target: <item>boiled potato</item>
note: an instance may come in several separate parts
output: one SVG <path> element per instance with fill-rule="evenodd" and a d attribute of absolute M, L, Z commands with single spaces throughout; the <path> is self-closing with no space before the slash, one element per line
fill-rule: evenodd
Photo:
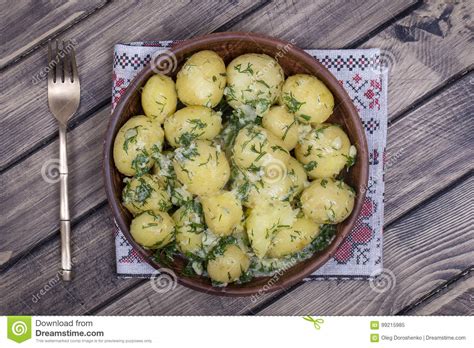
<path fill-rule="evenodd" d="M 134 215 L 136 215 L 147 210 L 151 210 L 168 211 L 171 207 L 170 195 L 167 191 L 164 181 L 153 175 L 147 174 L 139 177 L 135 177 L 128 181 L 122 192 L 123 205 Z"/>
<path fill-rule="evenodd" d="M 290 156 L 288 151 L 283 146 L 282 142 L 267 130 L 259 126 L 251 124 L 241 129 L 236 138 L 232 151 L 234 160 L 237 166 L 243 169 L 254 171 L 260 170 L 263 166 L 270 165 L 279 165 L 283 167 L 286 167 Z"/>
<path fill-rule="evenodd" d="M 320 178 L 333 177 L 337 176 L 344 167 L 349 161 L 353 161 L 353 152 L 355 148 L 351 146 L 349 138 L 339 125 L 325 123 L 316 126 L 300 140 L 295 150 L 296 157 L 300 162 L 304 164 L 310 178 Z"/>
<path fill-rule="evenodd" d="M 264 54 L 260 54 L 248 53 L 240 56 L 231 61 L 227 68 L 227 86 L 224 93 L 227 101 L 232 108 L 241 110 L 247 113 L 252 112 L 259 116 L 263 116 L 275 102 L 280 94 L 284 79 L 284 74 L 283 70 L 276 60 L 269 56 Z"/>
<path fill-rule="evenodd" d="M 154 163 L 152 156 L 156 153 L 160 152 L 162 148 L 164 137 L 164 133 L 160 124 L 143 115 L 139 115 L 131 118 L 121 127 L 115 139 L 113 153 L 115 166 L 121 173 L 127 176 L 141 175 L 148 172 Z"/>
<path fill-rule="evenodd" d="M 284 202 L 273 200 L 268 201 L 262 201 L 249 211 L 246 221 L 247 234 L 252 248 L 257 257 L 261 259 L 266 255 L 269 248 L 275 235 L 279 230 L 292 227 L 296 218 L 295 213 L 288 202 Z"/>
<path fill-rule="evenodd" d="M 189 201 L 175 212 L 172 217 L 176 225 L 176 240 L 179 250 L 183 253 L 190 253 L 197 254 L 202 248 L 202 244 L 203 232 L 205 228 L 204 220 L 202 214 L 202 207 L 195 201 Z"/>
<path fill-rule="evenodd" d="M 130 232 L 135 241 L 145 247 L 152 249 L 158 249 L 165 246 L 174 240 L 174 234 L 175 226 L 173 220 L 166 212 L 157 211 L 153 211 L 146 211 L 135 217 L 132 221 L 130 227 Z"/>
<path fill-rule="evenodd" d="M 161 74 L 157 74 L 148 79 L 148 80 L 143 88 L 141 96 L 141 102 L 145 115 L 162 124 L 165 118 L 175 112 L 177 105 L 177 96 L 174 81 L 169 77 Z"/>
<path fill-rule="evenodd" d="M 289 112 L 286 107 L 282 106 L 274 106 L 262 117 L 262 124 L 264 128 L 268 130 L 274 135 L 282 141 L 284 147 L 289 151 L 293 149 L 296 145 L 298 141 L 299 132 L 298 131 L 298 124 L 295 119 L 294 115 Z"/>
<path fill-rule="evenodd" d="M 171 116 L 166 118 L 164 124 L 164 130 L 166 139 L 173 147 L 182 146 L 188 146 L 192 140 L 199 139 L 212 140 L 221 130 L 222 126 L 221 114 L 209 108 L 202 106 L 189 106 L 179 110 Z"/>
<path fill-rule="evenodd" d="M 317 179 L 312 182 L 310 186 L 303 191 L 301 198 L 302 209 L 305 215 L 317 223 L 337 224 L 345 220 L 353 211 L 355 194 L 352 188 L 342 181 L 329 178 L 325 179 Z"/>
<path fill-rule="evenodd" d="M 211 231 L 220 236 L 224 236 L 232 234 L 234 227 L 241 222 L 243 214 L 242 205 L 240 202 L 232 192 L 222 191 L 221 192 L 207 196 L 201 197 L 201 201 L 207 226 L 211 229 Z"/>
<path fill-rule="evenodd" d="M 250 265 L 250 259 L 236 244 L 230 244 L 218 249 L 223 249 L 223 252 L 214 253 L 207 266 L 207 271 L 210 278 L 214 281 L 225 284 L 236 281 L 241 277 L 243 273 L 247 271 Z"/>
<path fill-rule="evenodd" d="M 173 160 L 173 166 L 178 179 L 186 188 L 190 192 L 197 195 L 208 195 L 217 192 L 222 189 L 227 182 L 230 176 L 230 167 L 225 155 L 219 146 L 205 140 L 195 140 L 189 147 L 183 148 L 178 148 L 175 152 L 175 156 Z"/>
<path fill-rule="evenodd" d="M 178 97 L 181 102 L 186 105 L 199 105 L 213 108 L 219 103 L 223 96 L 224 90 L 226 83 L 226 69 L 223 60 L 215 51 L 205 50 L 194 54 L 187 60 L 177 75 L 176 86 Z"/>
<path fill-rule="evenodd" d="M 326 85 L 314 76 L 303 74 L 297 74 L 287 78 L 283 86 L 279 101 L 280 105 L 285 105 L 290 112 L 294 113 L 300 122 L 313 124 L 322 123 L 327 120 L 333 111 L 334 105 L 334 98 L 331 92 Z"/>
<path fill-rule="evenodd" d="M 271 246 L 268 252 L 268 256 L 272 258 L 280 258 L 290 254 L 293 254 L 302 250 L 312 242 L 320 232 L 320 226 L 309 218 L 303 217 L 296 220 L 291 228 L 282 229 L 278 231 L 273 239 Z"/>
<path fill-rule="evenodd" d="M 287 166 L 287 172 L 290 179 L 293 185 L 292 192 L 294 196 L 295 196 L 301 193 L 305 187 L 309 184 L 306 172 L 302 164 L 291 156 Z"/>

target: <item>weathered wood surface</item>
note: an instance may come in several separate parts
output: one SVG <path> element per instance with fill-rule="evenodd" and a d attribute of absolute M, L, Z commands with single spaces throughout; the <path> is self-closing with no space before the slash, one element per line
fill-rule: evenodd
<path fill-rule="evenodd" d="M 47 110 L 45 85 L 32 85 L 31 77 L 45 61 L 43 49 L 38 49 L 2 71 L 2 94 L 0 101 L 4 106 L 4 117 L 0 122 L 0 134 L 3 148 L 0 162 L 1 176 L 0 210 L 2 218 L 0 241 L 3 263 L 4 251 L 12 251 L 12 259 L 0 270 L 0 313 L 65 314 L 69 313 L 134 314 L 230 314 L 255 312 L 293 314 L 298 312 L 281 312 L 283 308 L 296 307 L 290 296 L 297 294 L 306 300 L 300 311 L 317 309 L 322 298 L 328 305 L 327 314 L 360 314 L 349 305 L 336 306 L 342 297 L 360 299 L 353 292 L 364 298 L 367 282 L 315 282 L 304 284 L 266 308 L 275 298 L 273 293 L 254 300 L 247 298 L 231 299 L 202 294 L 180 286 L 168 294 L 153 293 L 149 281 L 137 279 L 120 280 L 116 278 L 111 216 L 105 201 L 100 169 L 102 137 L 109 112 L 111 60 L 113 42 L 144 39 L 183 38 L 215 30 L 250 30 L 295 41 L 300 47 L 380 47 L 393 54 L 389 94 L 391 118 L 398 118 L 389 129 L 389 157 L 386 181 L 386 219 L 391 231 L 399 225 L 401 231 L 388 238 L 386 261 L 394 260 L 390 252 L 404 250 L 404 238 L 419 243 L 433 234 L 442 238 L 434 225 L 409 219 L 425 209 L 450 214 L 442 199 L 467 183 L 467 173 L 473 167 L 470 159 L 472 126 L 466 116 L 473 115 L 472 94 L 472 74 L 460 79 L 461 75 L 471 69 L 469 35 L 472 12 L 466 2 L 436 1 L 425 4 L 411 2 L 258 2 L 239 2 L 232 8 L 202 2 L 190 12 L 186 2 L 165 2 L 159 16 L 150 1 L 136 3 L 112 2 L 64 31 L 60 36 L 76 38 L 79 43 L 78 51 L 84 95 L 80 111 L 70 132 L 72 211 L 75 223 L 73 240 L 77 266 L 76 282 L 65 286 L 56 282 L 59 256 L 59 238 L 57 229 L 58 185 L 45 183 L 41 176 L 41 167 L 47 160 L 57 158 L 56 126 Z M 456 262 L 457 245 L 442 251 L 439 261 L 440 270 L 423 284 L 415 281 L 413 287 L 402 272 L 402 287 L 391 297 L 396 300 L 391 312 L 390 304 L 375 300 L 367 310 L 383 314 L 391 313 L 412 304 L 438 287 L 440 282 L 455 276 L 460 268 L 446 269 L 442 267 Z M 461 279 L 440 295 L 418 305 L 411 311 L 429 314 L 455 314 L 469 298 L 473 283 L 459 290 L 466 279 Z M 455 231 L 464 228 L 463 221 L 452 221 Z M 213 13 L 218 14 L 211 23 L 202 23 L 202 17 L 210 18 Z M 46 288 L 50 289 L 36 301 L 32 297 Z M 435 23 L 443 33 L 437 36 Z M 406 235 L 405 230 L 417 236 Z"/>
<path fill-rule="evenodd" d="M 2 40 L 0 48 L 0 69 L 18 60 L 22 57 L 35 49 L 45 41 L 72 26 L 101 8 L 106 4 L 106 0 L 97 0 L 81 1 L 75 0 L 45 1 L 39 4 L 38 1 L 31 0 L 29 1 L 10 1 L 8 5 L 2 6 L 2 21 L 0 25 L 0 30 L 2 34 Z"/>
<path fill-rule="evenodd" d="M 104 106 L 110 102 L 113 50 L 114 43 L 142 40 L 175 38 L 182 39 L 212 31 L 243 13 L 259 5 L 259 1 L 243 0 L 239 2 L 227 1 L 212 2 L 208 1 L 193 2 L 192 12 L 187 1 L 168 0 L 160 2 L 160 6 L 156 7 L 156 1 L 120 1 L 109 3 L 100 15 L 88 17 L 59 36 L 60 40 L 72 38 L 77 42 L 76 53 L 81 82 L 81 104 L 71 123 L 87 118 L 100 105 Z M 48 109 L 46 83 L 43 81 L 36 84 L 37 76 L 47 64 L 47 52 L 43 47 L 16 64 L 1 72 L 3 89 L 0 99 L 0 103 L 5 106 L 3 110 L 4 116 L 0 121 L 0 139 L 2 151 L 0 162 L 0 171 L 14 159 L 50 140 L 57 136 L 57 124 Z M 10 134 L 16 134 L 15 143 L 8 140 Z M 14 99 L 15 103 L 6 102 Z M 213 20 L 202 20 L 210 17 Z"/>
<path fill-rule="evenodd" d="M 471 316 L 474 315 L 474 277 L 471 270 L 470 274 L 444 289 L 440 289 L 440 292 L 411 310 L 406 312 L 407 315 L 467 315 Z"/>
<path fill-rule="evenodd" d="M 474 46 L 472 42 L 472 18 L 474 18 L 474 7 L 471 0 L 452 1 L 436 0 L 425 2 L 422 6 L 406 17 L 400 20 L 366 42 L 360 47 L 378 47 L 382 49 L 383 61 L 388 65 L 389 73 L 389 102 L 388 107 L 391 119 L 406 111 L 417 101 L 444 85 L 454 77 L 462 74 L 473 67 Z"/>
<path fill-rule="evenodd" d="M 260 2 L 245 0 L 241 2 L 225 1 L 214 2 L 206 1 L 193 2 L 192 12 L 187 2 L 181 1 L 167 0 L 160 3 L 159 11 L 150 1 L 128 2 L 112 2 L 100 15 L 87 18 L 64 33 L 60 38 L 74 38 L 79 45 L 76 49 L 81 81 L 81 106 L 71 122 L 76 122 L 91 116 L 98 104 L 104 105 L 110 101 L 112 58 L 113 45 L 118 42 L 126 42 L 157 39 L 182 39 L 210 32 L 219 28 L 241 14 L 253 8 L 258 7 Z M 0 97 L 0 103 L 5 104 L 4 116 L 0 121 L 0 146 L 4 153 L 0 159 L 0 171 L 20 157 L 46 140 L 56 137 L 56 125 L 48 110 L 46 99 L 46 84 L 31 82 L 46 63 L 46 51 L 40 49 L 18 63 L 2 72 L 4 92 Z M 316 25 L 321 30 L 331 28 L 337 31 L 346 44 L 367 34 L 379 25 L 410 5 L 414 1 L 396 2 L 388 0 L 370 1 L 357 0 L 336 6 L 345 15 L 338 24 L 331 16 L 326 22 Z M 308 33 L 304 24 L 308 15 L 316 18 L 320 16 L 324 9 L 335 2 L 326 0 L 321 2 L 298 2 L 284 1 L 285 6 L 295 4 L 291 18 L 298 18 L 305 29 L 299 31 L 301 35 L 316 35 L 315 30 Z M 361 22 L 352 13 L 358 9 L 378 13 Z M 264 13 L 276 12 L 281 2 L 276 2 L 263 8 Z M 8 134 L 16 133 L 15 145 L 8 141 Z M 5 103 L 14 98 L 18 103 Z M 212 18 L 211 22 L 202 18 Z M 281 20 L 281 28 L 285 22 Z"/>

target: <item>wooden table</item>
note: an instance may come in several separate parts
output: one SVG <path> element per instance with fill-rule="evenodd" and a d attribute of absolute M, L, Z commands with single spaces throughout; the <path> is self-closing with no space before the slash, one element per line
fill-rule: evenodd
<path fill-rule="evenodd" d="M 302 315 L 312 313 L 323 315 L 472 314 L 474 281 L 471 273 L 474 261 L 473 199 L 474 182 L 472 178 L 474 122 L 473 25 L 474 9 L 471 1 L 394 1 L 390 0 L 312 1 L 161 1 L 65 1 L 40 5 L 31 1 L 12 2 L 2 8 L 5 20 L 2 25 L 0 149 L 1 155 L 0 314 L 121 314 L 125 315 L 216 314 Z M 166 294 L 156 294 L 145 279 L 118 279 L 115 270 L 115 251 L 112 233 L 113 221 L 106 201 L 101 174 L 102 140 L 110 112 L 113 45 L 117 42 L 157 39 L 181 39 L 218 31 L 254 31 L 294 42 L 302 48 L 382 48 L 392 59 L 389 88 L 389 123 L 384 242 L 384 266 L 395 274 L 396 282 L 389 291 L 379 294 L 371 289 L 368 281 L 318 281 L 298 284 L 285 291 L 256 298 L 223 298 L 200 293 L 181 286 Z M 59 157 L 57 124 L 48 110 L 46 82 L 35 79 L 47 63 L 46 41 L 55 38 L 75 38 L 82 86 L 81 105 L 69 128 L 71 211 L 73 219 L 73 247 L 75 278 L 70 284 L 61 283 L 58 275 L 60 242 L 58 227 L 59 186 L 42 180 L 41 169 L 45 161 Z"/>

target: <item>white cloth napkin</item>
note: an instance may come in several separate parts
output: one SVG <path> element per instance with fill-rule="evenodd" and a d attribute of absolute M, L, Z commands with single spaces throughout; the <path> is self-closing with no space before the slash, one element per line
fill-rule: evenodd
<path fill-rule="evenodd" d="M 380 61 L 380 49 L 358 49 L 356 50 L 305 50 L 332 72 L 351 97 L 358 111 L 366 132 L 370 157 L 369 182 L 364 205 L 354 228 L 344 243 L 340 246 L 332 259 L 305 280 L 368 278 L 382 273 L 383 212 L 384 194 L 383 163 L 385 156 L 387 129 L 387 73 Z M 174 41 L 154 41 L 152 42 L 137 42 L 125 44 L 117 44 L 114 49 L 113 70 L 112 109 L 116 106 L 130 82 L 158 51 L 162 51 L 171 46 Z M 115 235 L 117 272 L 119 277 L 150 277 L 155 271 L 129 244 L 121 231 L 116 228 Z"/>

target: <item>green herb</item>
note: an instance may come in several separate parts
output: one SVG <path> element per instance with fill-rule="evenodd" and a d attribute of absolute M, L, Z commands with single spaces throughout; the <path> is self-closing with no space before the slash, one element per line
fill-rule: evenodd
<path fill-rule="evenodd" d="M 149 172 L 150 169 L 148 165 L 151 159 L 149 153 L 144 149 L 142 149 L 137 155 L 134 160 L 132 160 L 131 166 L 135 171 L 137 177 L 141 176 Z"/>
<path fill-rule="evenodd" d="M 242 64 L 237 64 L 239 65 L 234 66 L 234 70 L 238 71 L 240 73 L 247 73 L 253 76 L 254 72 L 252 68 L 252 64 L 251 63 L 247 63 L 247 67 L 244 69 L 242 69 Z"/>
<path fill-rule="evenodd" d="M 310 116 L 303 114 L 299 114 L 298 117 L 306 121 L 307 122 L 309 122 L 311 120 L 311 116 Z"/>
<path fill-rule="evenodd" d="M 316 168 L 318 164 L 316 161 L 311 161 L 303 166 L 305 170 L 309 172 Z"/>
<path fill-rule="evenodd" d="M 255 81 L 264 85 L 264 86 L 270 89 L 270 87 L 265 81 L 261 80 L 257 80 Z"/>
<path fill-rule="evenodd" d="M 285 126 L 285 131 L 283 137 L 282 135 L 282 140 L 286 140 L 285 139 L 291 127 L 296 123 L 296 119 L 289 125 Z"/>
<path fill-rule="evenodd" d="M 301 106 L 305 104 L 305 102 L 300 102 L 296 99 L 294 97 L 291 91 L 290 93 L 285 95 L 283 98 L 284 101 L 290 112 L 295 113 L 301 108 Z"/>
<path fill-rule="evenodd" d="M 321 186 L 325 188 L 326 188 L 328 181 L 327 179 L 322 179 L 320 182 Z"/>
<path fill-rule="evenodd" d="M 137 126 L 129 129 L 124 133 L 125 140 L 123 144 L 123 148 L 126 153 L 128 153 L 128 148 L 130 143 L 137 144 L 138 128 L 142 126 L 139 125 Z"/>
<path fill-rule="evenodd" d="M 336 234 L 336 225 L 335 225 L 326 224 L 321 226 L 319 235 L 312 241 L 311 246 L 311 250 L 313 253 L 319 251 L 321 251 L 327 248 L 332 241 Z"/>
<path fill-rule="evenodd" d="M 232 244 L 236 244 L 237 241 L 235 237 L 231 236 L 227 236 L 222 238 L 218 241 L 217 245 L 212 248 L 207 257 L 208 261 L 213 260 L 214 260 L 219 256 L 223 255 L 227 249 L 228 246 Z"/>
<path fill-rule="evenodd" d="M 175 240 L 154 253 L 153 257 L 155 261 L 159 264 L 163 266 L 170 266 L 173 261 L 174 261 L 174 257 L 178 255 L 179 253 Z"/>

